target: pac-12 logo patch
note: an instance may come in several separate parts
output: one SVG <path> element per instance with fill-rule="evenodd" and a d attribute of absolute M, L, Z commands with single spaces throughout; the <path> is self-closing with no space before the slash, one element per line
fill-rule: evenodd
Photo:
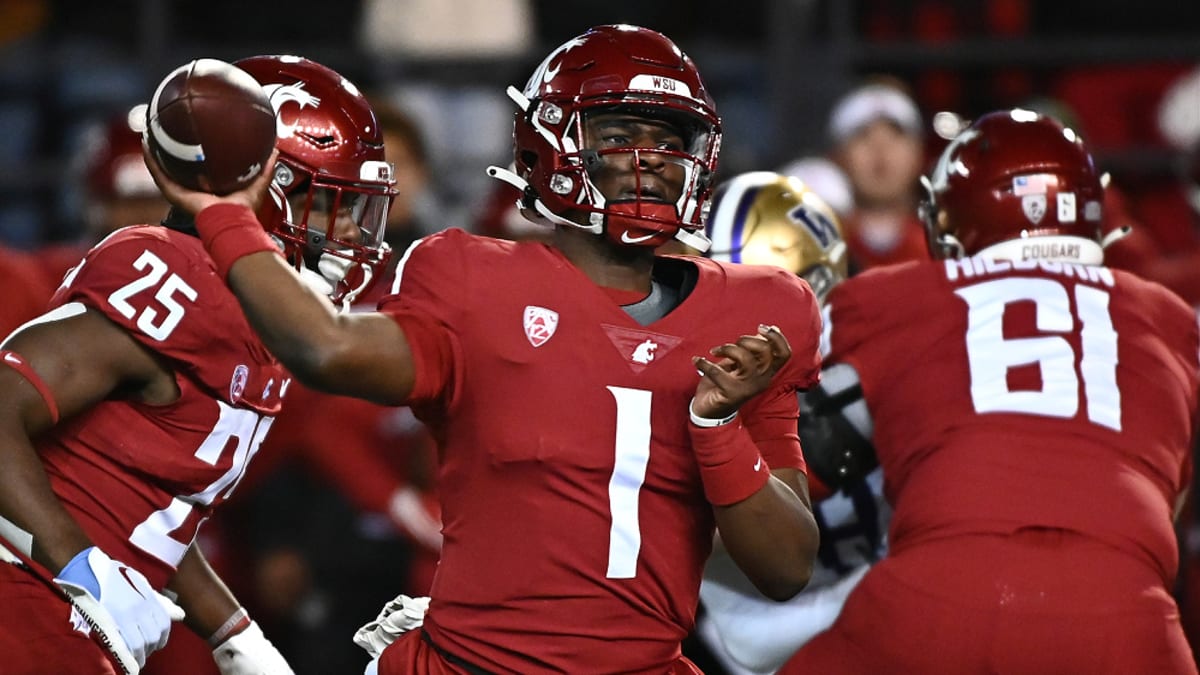
<path fill-rule="evenodd" d="M 238 402 L 243 396 L 248 380 L 249 374 L 249 370 L 247 366 L 243 364 L 239 364 L 234 370 L 230 386 L 230 401 L 234 403 Z"/>
<path fill-rule="evenodd" d="M 536 348 L 546 343 L 554 335 L 559 319 L 558 312 L 537 306 L 526 306 L 524 311 L 523 324 L 526 336 L 532 346 Z"/>

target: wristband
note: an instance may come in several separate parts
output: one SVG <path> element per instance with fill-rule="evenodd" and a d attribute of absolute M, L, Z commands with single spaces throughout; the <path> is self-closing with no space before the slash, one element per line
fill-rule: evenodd
<path fill-rule="evenodd" d="M 205 247 L 216 266 L 220 279 L 225 280 L 232 265 L 241 258 L 255 253 L 267 251 L 279 253 L 279 248 L 268 235 L 254 213 L 247 207 L 235 204 L 219 203 L 204 208 L 195 217 L 196 228 Z"/>
<path fill-rule="evenodd" d="M 689 404 L 689 414 L 691 423 L 702 428 L 709 428 L 721 426 L 731 423 L 736 418 L 737 412 L 736 410 L 728 416 L 720 419 L 708 418 L 698 416 L 694 410 L 694 397 Z"/>
<path fill-rule="evenodd" d="M 34 387 L 43 400 L 48 410 L 53 425 L 59 421 L 59 411 L 55 400 L 48 386 L 21 355 L 9 350 L 0 350 L 0 361 L 20 374 Z"/>
<path fill-rule="evenodd" d="M 245 608 L 239 607 L 226 621 L 223 625 L 216 630 L 208 639 L 208 644 L 213 647 L 218 646 L 226 640 L 236 634 L 241 632 L 250 626 L 251 621 Z"/>
<path fill-rule="evenodd" d="M 697 459 L 702 486 L 707 500 L 715 506 L 725 506 L 742 501 L 761 489 L 770 479 L 770 469 L 749 433 L 741 424 L 724 423 L 719 426 L 701 427 L 694 425 L 689 429 L 694 453 Z"/>

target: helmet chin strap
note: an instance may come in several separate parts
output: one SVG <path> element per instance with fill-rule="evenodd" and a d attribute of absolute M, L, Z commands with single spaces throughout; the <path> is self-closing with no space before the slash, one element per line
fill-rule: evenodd
<path fill-rule="evenodd" d="M 548 222 L 552 224 L 569 226 L 585 230 L 594 234 L 603 234 L 603 225 L 599 223 L 584 225 L 558 215 L 549 210 L 540 199 L 535 197 L 532 202 L 533 214 L 523 199 L 519 199 L 516 205 L 526 218 L 538 222 Z M 529 186 L 527 181 L 515 173 L 505 168 L 493 165 L 487 168 L 487 174 L 491 177 L 513 185 L 525 196 Z"/>
<path fill-rule="evenodd" d="M 347 273 L 347 277 L 343 278 L 339 285 L 349 286 L 349 282 L 350 274 L 356 269 L 361 271 L 361 282 L 344 292 L 341 298 L 341 311 L 349 311 L 352 304 L 366 288 L 370 286 L 374 276 L 374 268 L 369 265 L 363 264 L 358 264 Z"/>
<path fill-rule="evenodd" d="M 679 228 L 675 234 L 675 239 L 690 247 L 702 253 L 707 252 L 711 246 L 711 240 L 699 231 L 692 231 Z"/>
<path fill-rule="evenodd" d="M 1133 227 L 1129 225 L 1123 225 L 1111 231 L 1102 237 L 1100 243 L 1101 249 L 1106 249 L 1111 245 L 1125 238 L 1133 232 Z"/>
<path fill-rule="evenodd" d="M 334 290 L 333 285 L 320 274 L 310 269 L 306 266 L 302 266 L 298 271 L 298 275 L 305 286 L 319 294 L 327 297 L 331 296 Z"/>
<path fill-rule="evenodd" d="M 371 266 L 329 254 L 324 252 L 319 259 L 315 270 L 306 265 L 301 265 L 298 271 L 301 280 L 307 287 L 340 305 L 339 311 L 346 311 L 357 297 L 370 285 L 373 275 Z M 357 269 L 361 271 L 358 282 L 351 287 L 350 275 Z M 345 291 L 340 293 L 340 299 L 336 299 L 342 287 L 350 287 Z"/>

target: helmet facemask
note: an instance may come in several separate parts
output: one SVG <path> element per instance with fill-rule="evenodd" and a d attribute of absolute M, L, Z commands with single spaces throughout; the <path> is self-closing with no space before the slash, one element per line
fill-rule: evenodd
<path fill-rule="evenodd" d="M 944 222 L 946 218 L 945 214 L 938 206 L 935 192 L 932 183 L 928 177 L 921 175 L 920 180 L 923 194 L 918 206 L 918 216 L 923 224 L 927 237 L 927 246 L 932 259 L 937 260 L 962 258 L 965 254 L 965 249 L 959 240 L 947 230 Z"/>
<path fill-rule="evenodd" d="M 378 182 L 345 183 L 307 170 L 281 158 L 277 164 L 272 186 L 279 194 L 273 193 L 274 206 L 280 207 L 278 194 L 286 195 L 274 234 L 283 242 L 288 259 L 311 287 L 329 296 L 336 304 L 347 306 L 363 293 L 381 274 L 391 256 L 390 248 L 384 240 L 388 211 L 395 193 L 389 182 L 391 167 L 384 162 L 364 161 L 362 172 L 382 179 Z"/>

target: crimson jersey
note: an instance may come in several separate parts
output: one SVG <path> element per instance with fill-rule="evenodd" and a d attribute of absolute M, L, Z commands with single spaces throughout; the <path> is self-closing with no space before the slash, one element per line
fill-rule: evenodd
<path fill-rule="evenodd" d="M 1189 481 L 1193 413 L 1197 405 L 1198 336 L 1194 314 L 1180 299 L 1162 287 L 1118 270 L 1048 262 L 1012 263 L 969 259 L 911 264 L 871 271 L 837 286 L 829 298 L 830 361 L 847 361 L 857 369 L 874 423 L 874 441 L 884 470 L 886 495 L 895 508 L 890 543 L 895 555 L 918 543 L 961 534 L 1008 533 L 1023 527 L 1060 528 L 1093 536 L 1147 563 L 1169 585 L 1176 572 L 1176 545 L 1171 526 L 1173 505 Z"/>
<path fill-rule="evenodd" d="M 796 430 L 796 389 L 811 386 L 818 375 L 819 317 L 811 290 L 792 274 L 773 268 L 724 265 L 700 258 L 659 258 L 658 272 L 699 272 L 694 288 L 678 307 L 648 327 L 638 324 L 556 249 L 537 243 L 512 243 L 449 230 L 421 240 L 408 251 L 396 281 L 397 294 L 381 301 L 380 310 L 394 315 L 407 332 L 418 371 L 412 406 L 430 427 L 439 444 L 444 543 L 425 628 L 438 645 L 486 669 L 501 673 L 580 672 L 664 673 L 679 653 L 681 639 L 692 629 L 702 566 L 710 552 L 714 523 L 690 445 L 688 407 L 699 379 L 690 358 L 755 331 L 761 323 L 778 325 L 790 342 L 794 355 L 767 390 L 739 413 L 772 468 L 804 468 Z"/>
<path fill-rule="evenodd" d="M 50 304 L 65 313 L 78 303 L 102 313 L 173 368 L 180 395 L 175 403 L 157 407 L 114 396 L 78 416 L 63 421 L 36 443 L 55 492 L 89 537 L 112 557 L 139 569 L 156 589 L 165 585 L 209 511 L 230 495 L 269 428 L 289 382 L 288 375 L 259 341 L 197 238 L 158 226 L 134 226 L 115 232 L 92 249 L 69 274 Z"/>

